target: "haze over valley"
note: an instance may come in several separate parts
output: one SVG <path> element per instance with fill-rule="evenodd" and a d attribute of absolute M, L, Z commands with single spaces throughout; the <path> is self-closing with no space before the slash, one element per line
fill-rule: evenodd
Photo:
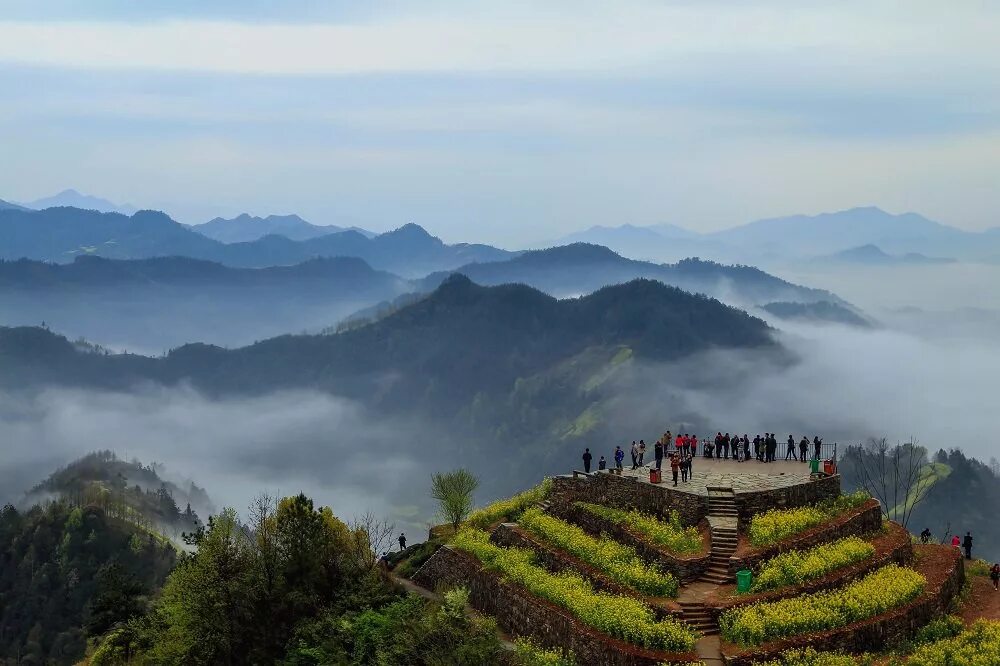
<path fill-rule="evenodd" d="M 1000 9 L 987 3 L 615 2 L 157 2 L 0 2 L 0 666 L 73 665 L 627 666 L 686 663 L 723 666 L 964 666 L 963 655 L 1000 653 L 1000 466 L 995 423 L 1000 373 Z"/>

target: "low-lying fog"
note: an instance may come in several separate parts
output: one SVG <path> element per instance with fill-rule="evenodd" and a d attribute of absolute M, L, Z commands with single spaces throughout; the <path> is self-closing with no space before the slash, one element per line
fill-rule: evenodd
<path fill-rule="evenodd" d="M 884 435 L 895 441 L 914 437 L 931 449 L 959 446 L 984 461 L 996 454 L 994 412 L 1000 392 L 1000 340 L 995 313 L 1000 310 L 1000 267 L 947 266 L 860 270 L 781 276 L 833 290 L 885 324 L 873 329 L 777 323 L 780 341 L 796 353 L 800 362 L 783 368 L 748 352 L 718 352 L 689 359 L 668 368 L 640 368 L 642 391 L 624 390 L 618 401 L 616 424 L 662 421 L 664 429 L 687 411 L 703 415 L 713 430 L 825 436 L 826 440 L 843 442 Z M 160 462 L 178 478 L 189 478 L 206 488 L 216 504 L 245 509 L 253 495 L 261 491 L 289 494 L 303 490 L 347 519 L 368 509 L 391 519 L 402 529 L 421 533 L 433 518 L 428 493 L 430 472 L 468 463 L 481 473 L 489 473 L 489 460 L 463 460 L 460 445 L 432 424 L 373 415 L 354 404 L 314 392 L 287 392 L 254 399 L 209 400 L 189 389 L 148 389 L 128 394 L 52 389 L 30 398 L 15 394 L 0 396 L 0 501 L 14 501 L 52 470 L 89 451 L 110 448 L 122 456 Z M 559 469 L 539 469 L 539 474 L 568 471 L 577 465 L 578 453 L 573 450 Z M 510 491 L 534 483 L 536 478 L 507 480 Z M 653 440 L 658 433 L 623 433 L 622 440 L 644 436 Z"/>

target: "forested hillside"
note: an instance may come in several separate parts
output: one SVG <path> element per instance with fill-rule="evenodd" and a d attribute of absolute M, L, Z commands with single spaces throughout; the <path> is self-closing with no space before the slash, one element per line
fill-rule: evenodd
<path fill-rule="evenodd" d="M 933 483 L 913 509 L 908 528 L 914 535 L 926 528 L 931 531 L 933 542 L 948 543 L 953 535 L 963 536 L 970 531 L 973 535 L 977 556 L 1000 562 L 1000 524 L 995 519 L 996 510 L 1000 505 L 1000 464 L 987 464 L 965 455 L 959 448 L 939 449 L 935 454 L 920 449 L 929 465 L 926 471 Z M 855 455 L 849 454 L 841 461 L 840 468 L 845 488 L 862 488 L 862 475 Z"/>
<path fill-rule="evenodd" d="M 102 634 L 118 623 L 145 612 L 152 594 L 156 592 L 174 566 L 176 555 L 174 547 L 129 523 L 111 518 L 98 505 L 76 506 L 60 501 L 20 511 L 9 505 L 0 512 L 0 654 L 7 664 L 73 664 L 83 656 L 87 639 Z"/>

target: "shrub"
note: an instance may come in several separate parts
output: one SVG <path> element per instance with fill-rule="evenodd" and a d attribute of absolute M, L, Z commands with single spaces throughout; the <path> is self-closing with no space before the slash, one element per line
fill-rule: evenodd
<path fill-rule="evenodd" d="M 488 569 L 499 572 L 502 576 L 524 587 L 531 593 L 566 609 L 583 623 L 623 641 L 653 649 L 688 653 L 693 649 L 697 634 L 687 626 L 673 619 L 657 620 L 652 610 L 636 598 L 596 592 L 586 580 L 576 574 L 568 572 L 554 574 L 535 564 L 532 552 L 524 549 L 500 547 L 490 542 L 488 534 L 480 530 L 465 528 L 456 535 L 453 543 L 455 547 L 474 556 Z"/>
<path fill-rule="evenodd" d="M 872 557 L 875 553 L 875 547 L 858 537 L 852 536 L 826 544 L 822 544 L 805 551 L 792 550 L 781 554 L 764 563 L 753 583 L 750 592 L 761 592 L 790 585 L 795 585 L 822 577 L 828 573 Z"/>
<path fill-rule="evenodd" d="M 812 648 L 807 648 L 803 650 L 791 650 L 783 653 L 776 659 L 759 662 L 754 662 L 754 666 L 870 666 L 873 662 L 871 657 L 863 655 L 859 656 L 846 654 L 839 652 L 819 652 Z"/>
<path fill-rule="evenodd" d="M 602 572 L 615 582 L 643 593 L 654 596 L 677 596 L 678 582 L 675 577 L 655 566 L 650 565 L 638 557 L 634 549 L 606 537 L 595 538 L 577 526 L 543 513 L 537 508 L 530 508 L 523 513 L 519 522 L 520 526 L 545 542 L 566 551 Z"/>
<path fill-rule="evenodd" d="M 862 490 L 818 503 L 813 506 L 808 506 L 791 509 L 774 509 L 752 517 L 748 533 L 748 537 L 752 545 L 759 547 L 777 543 L 789 537 L 821 524 L 863 504 L 871 497 Z"/>
<path fill-rule="evenodd" d="M 494 502 L 471 513 L 466 521 L 469 526 L 480 529 L 485 529 L 500 522 L 517 520 L 525 509 L 546 499 L 551 491 L 553 481 L 547 477 L 537 486 L 512 497 Z"/>
<path fill-rule="evenodd" d="M 937 618 L 918 630 L 914 638 L 914 642 L 921 645 L 952 638 L 959 635 L 964 630 L 964 625 L 961 619 L 955 616 L 946 616 L 941 618 Z"/>
<path fill-rule="evenodd" d="M 991 566 L 990 563 L 982 559 L 975 559 L 965 564 L 965 570 L 968 576 L 975 576 L 988 577 Z"/>
<path fill-rule="evenodd" d="M 927 580 L 916 571 L 890 564 L 840 589 L 805 595 L 773 602 L 762 602 L 727 610 L 720 616 L 719 623 L 722 636 L 728 641 L 745 646 L 759 645 L 770 640 L 811 632 L 829 630 L 878 615 L 908 603 L 922 593 Z"/>
<path fill-rule="evenodd" d="M 979 620 L 971 628 L 955 637 L 937 641 L 918 648 L 909 658 L 907 662 L 908 666 L 950 666 L 954 665 L 971 666 L 996 666 L 1000 661 L 1000 622 L 985 620 Z"/>
<path fill-rule="evenodd" d="M 679 514 L 676 510 L 671 512 L 667 521 L 662 521 L 653 516 L 634 510 L 624 510 L 583 502 L 575 502 L 576 506 L 592 514 L 616 524 L 625 526 L 655 544 L 675 553 L 690 553 L 700 551 L 703 545 L 702 538 L 695 527 L 684 527 L 681 523 Z"/>
<path fill-rule="evenodd" d="M 530 639 L 522 637 L 515 640 L 515 662 L 520 666 L 576 666 L 576 661 L 573 652 L 559 649 L 547 649 L 540 646 Z"/>

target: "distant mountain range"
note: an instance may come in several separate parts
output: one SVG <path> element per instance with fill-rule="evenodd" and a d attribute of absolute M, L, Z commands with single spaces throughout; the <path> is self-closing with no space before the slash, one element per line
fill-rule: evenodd
<path fill-rule="evenodd" d="M 55 207 L 71 207 L 102 212 L 111 212 L 131 215 L 137 212 L 136 208 L 127 204 L 121 205 L 102 198 L 80 193 L 73 189 L 66 189 L 54 195 L 35 200 L 24 204 L 24 208 L 39 210 Z"/>
<path fill-rule="evenodd" d="M 714 262 L 686 259 L 674 264 L 658 264 L 628 259 L 602 246 L 580 243 L 528 252 L 501 262 L 467 264 L 450 272 L 466 275 L 476 283 L 488 285 L 524 283 L 559 297 L 576 296 L 589 293 L 609 284 L 617 284 L 638 278 L 654 279 L 693 293 L 702 293 L 736 305 L 753 305 L 776 301 L 815 302 L 819 301 L 842 302 L 838 297 L 827 291 L 799 286 L 749 266 L 725 266 Z M 432 289 L 450 274 L 446 272 L 429 275 L 422 283 L 425 290 Z"/>
<path fill-rule="evenodd" d="M 131 216 L 66 207 L 38 211 L 0 210 L 0 258 L 14 259 L 25 258 L 66 263 L 81 254 L 93 254 L 110 258 L 133 259 L 167 256 L 181 256 L 212 261 L 235 267 L 260 267 L 296 264 L 317 257 L 351 256 L 361 258 L 375 268 L 390 271 L 405 277 L 415 277 L 477 261 L 496 261 L 511 257 L 514 253 L 483 245 L 467 244 L 447 245 L 417 225 L 410 224 L 370 239 L 357 231 L 344 231 L 299 241 L 276 235 L 269 235 L 251 242 L 223 243 L 195 232 L 160 212 L 140 211 Z"/>
<path fill-rule="evenodd" d="M 64 338 L 39 328 L 0 328 L 0 359 L 5 369 L 0 381 L 10 387 L 41 383 L 127 388 L 139 380 L 172 384 L 183 381 L 208 391 L 223 393 L 262 393 L 279 388 L 314 388 L 384 406 L 412 409 L 423 403 L 434 412 L 459 410 L 477 395 L 510 391 L 518 377 L 528 377 L 594 347 L 625 348 L 647 360 L 670 360 L 712 347 L 774 347 L 769 329 L 762 321 L 719 302 L 645 279 L 608 287 L 579 299 L 559 300 L 524 285 L 482 287 L 463 276 L 452 276 L 429 296 L 372 324 L 337 335 L 285 335 L 232 351 L 204 344 L 185 345 L 160 358 L 131 355 L 102 355 L 80 351 Z"/>
<path fill-rule="evenodd" d="M 173 257 L 138 260 L 112 260 L 85 254 L 69 264 L 44 263 L 30 260 L 0 262 L 0 323 L 8 325 L 36 325 L 44 320 L 51 327 L 116 348 L 162 351 L 195 340 L 226 346 L 240 345 L 283 333 L 309 330 L 318 331 L 370 304 L 392 299 L 413 289 L 413 284 L 390 273 L 374 270 L 361 259 L 346 257 L 315 259 L 294 266 L 253 269 L 235 268 L 196 259 Z"/>
<path fill-rule="evenodd" d="M 257 217 L 244 213 L 234 218 L 228 219 L 217 217 L 203 224 L 193 225 L 188 228 L 205 236 L 224 243 L 246 242 L 254 241 L 269 235 L 283 236 L 292 240 L 306 240 L 334 233 L 346 231 L 355 231 L 369 238 L 378 235 L 356 227 L 345 228 L 331 225 L 327 226 L 311 224 L 297 215 L 270 215 L 266 217 Z"/>
<path fill-rule="evenodd" d="M 637 258 L 664 259 L 698 256 L 724 261 L 753 264 L 798 261 L 873 244 L 892 254 L 918 254 L 953 257 L 963 260 L 994 261 L 1000 256 L 1000 227 L 981 232 L 969 232 L 935 222 L 915 213 L 891 214 L 876 207 L 861 207 L 813 216 L 803 215 L 765 219 L 721 231 L 703 234 L 668 226 L 637 227 L 630 225 L 615 227 L 596 227 L 566 237 L 559 242 L 581 241 L 598 243 Z"/>
<path fill-rule="evenodd" d="M 955 263 L 956 259 L 940 257 L 930 257 L 923 254 L 913 252 L 902 255 L 891 255 L 886 253 L 873 243 L 845 250 L 825 257 L 819 257 L 818 261 L 829 263 L 862 264 L 876 266 L 888 266 L 904 264 L 916 265 L 925 264 L 942 264 Z"/>

